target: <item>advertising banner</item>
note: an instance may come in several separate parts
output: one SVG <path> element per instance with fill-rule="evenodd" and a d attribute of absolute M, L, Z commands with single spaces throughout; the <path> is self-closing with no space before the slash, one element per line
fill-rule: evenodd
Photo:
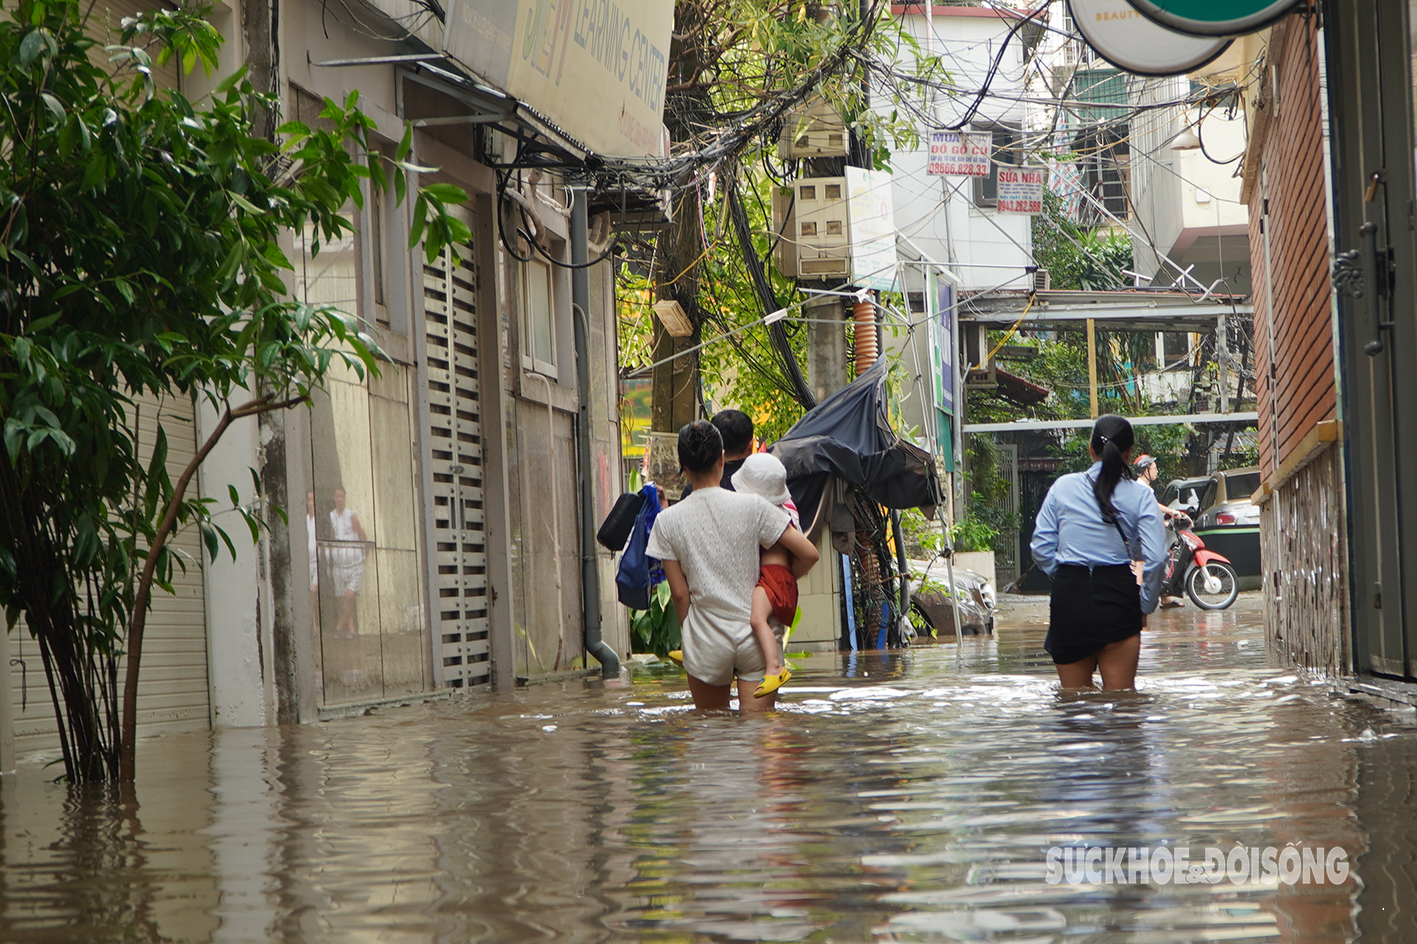
<path fill-rule="evenodd" d="M 852 270 L 852 285 L 886 291 L 895 287 L 897 262 L 895 222 L 894 218 L 891 173 L 847 166 L 845 172 L 848 194 L 848 212 L 850 223 Z"/>
<path fill-rule="evenodd" d="M 929 149 L 927 171 L 929 175 L 974 176 L 988 177 L 990 170 L 990 160 L 993 136 L 988 132 L 932 131 L 929 137 Z"/>
<path fill-rule="evenodd" d="M 927 269 L 924 290 L 926 302 L 925 323 L 929 355 L 929 374 L 933 379 L 930 401 L 926 408 L 925 422 L 933 421 L 937 440 L 937 453 L 945 458 L 945 471 L 953 471 L 952 429 L 956 381 L 957 341 L 954 329 L 955 317 L 953 287 L 941 280 L 934 269 Z"/>
<path fill-rule="evenodd" d="M 1046 168 L 1040 167 L 999 165 L 998 169 L 997 208 L 1000 212 L 1031 214 L 1042 213 Z"/>
<path fill-rule="evenodd" d="M 663 156 L 662 115 L 674 5 L 657 0 L 448 0 L 443 52 L 482 79 L 531 106 L 596 153 L 605 156 Z"/>

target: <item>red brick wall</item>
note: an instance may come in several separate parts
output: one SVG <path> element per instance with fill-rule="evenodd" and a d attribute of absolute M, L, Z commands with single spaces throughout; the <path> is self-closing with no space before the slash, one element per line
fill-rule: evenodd
<path fill-rule="evenodd" d="M 1271 110 L 1259 167 L 1267 172 L 1267 189 L 1256 176 L 1250 204 L 1250 226 L 1261 469 L 1268 477 L 1317 423 L 1335 418 L 1335 393 L 1326 210 L 1323 165 L 1316 19 L 1293 16 L 1269 54 L 1264 79 L 1256 90 Z M 1269 228 L 1269 285 L 1273 288 L 1274 362 L 1272 379 L 1266 314 L 1264 227 Z M 1269 76 L 1268 64 L 1277 63 L 1279 74 L 1277 102 Z M 1268 215 L 1264 213 L 1264 197 L 1268 196 Z"/>

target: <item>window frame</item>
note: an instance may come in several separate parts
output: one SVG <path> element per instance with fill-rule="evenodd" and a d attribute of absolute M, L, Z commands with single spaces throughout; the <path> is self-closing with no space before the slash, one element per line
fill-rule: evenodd
<path fill-rule="evenodd" d="M 389 210 L 390 203 L 388 189 L 379 193 L 372 180 L 365 180 L 362 185 L 364 190 L 364 206 L 358 210 L 356 232 L 361 271 L 359 285 L 362 301 L 363 321 L 393 331 L 390 301 L 391 270 L 389 251 L 391 232 Z"/>
<path fill-rule="evenodd" d="M 999 165 L 1021 166 L 1020 156 L 1014 149 L 1023 134 L 1022 126 L 1008 123 L 991 122 L 972 126 L 971 131 L 991 133 L 990 172 L 987 177 L 973 177 L 972 205 L 980 209 L 996 209 L 998 204 L 997 189 Z M 993 194 L 987 192 L 992 185 Z"/>
<path fill-rule="evenodd" d="M 553 379 L 559 379 L 557 335 L 558 331 L 557 278 L 556 267 L 549 261 L 533 258 L 518 264 L 518 279 L 521 338 L 521 359 L 523 368 Z M 531 306 L 531 281 L 535 270 L 544 271 L 546 288 L 546 333 L 550 351 L 540 351 L 536 343 Z M 543 358 L 544 353 L 549 359 Z"/>

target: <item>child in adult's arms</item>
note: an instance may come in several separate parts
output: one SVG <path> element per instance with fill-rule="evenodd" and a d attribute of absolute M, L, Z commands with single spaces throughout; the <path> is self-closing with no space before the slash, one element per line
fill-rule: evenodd
<path fill-rule="evenodd" d="M 798 601 L 797 579 L 792 570 L 793 557 L 780 542 L 761 552 L 759 581 L 753 592 L 750 624 L 766 663 L 765 679 L 753 694 L 759 698 L 781 688 L 793 675 L 785 664 L 782 649 L 785 630 L 793 624 L 797 613 Z M 730 480 L 738 493 L 759 495 L 786 512 L 791 520 L 790 529 L 801 530 L 800 515 L 786 486 L 786 471 L 780 460 L 765 452 L 747 456 Z M 667 655 L 682 666 L 682 650 L 673 650 Z"/>
<path fill-rule="evenodd" d="M 761 552 L 759 581 L 753 591 L 750 624 L 767 663 L 764 682 L 753 693 L 760 697 L 779 689 L 792 675 L 783 662 L 781 631 L 792 625 L 797 612 L 798 596 L 797 579 L 791 567 L 794 556 L 779 542 Z M 768 453 L 757 453 L 748 457 L 731 479 L 738 493 L 759 495 L 787 513 L 792 521 L 787 530 L 801 532 L 800 517 L 786 485 L 786 471 L 781 461 Z M 772 622 L 775 618 L 778 625 L 775 632 Z"/>

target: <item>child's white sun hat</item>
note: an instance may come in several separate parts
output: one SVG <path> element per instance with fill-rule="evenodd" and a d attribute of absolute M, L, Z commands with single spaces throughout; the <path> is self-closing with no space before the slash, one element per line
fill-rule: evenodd
<path fill-rule="evenodd" d="M 782 462 L 773 455 L 766 453 L 753 453 L 746 458 L 741 468 L 733 474 L 732 481 L 735 491 L 756 494 L 775 504 L 780 505 L 792 499 L 786 483 L 786 469 Z"/>

